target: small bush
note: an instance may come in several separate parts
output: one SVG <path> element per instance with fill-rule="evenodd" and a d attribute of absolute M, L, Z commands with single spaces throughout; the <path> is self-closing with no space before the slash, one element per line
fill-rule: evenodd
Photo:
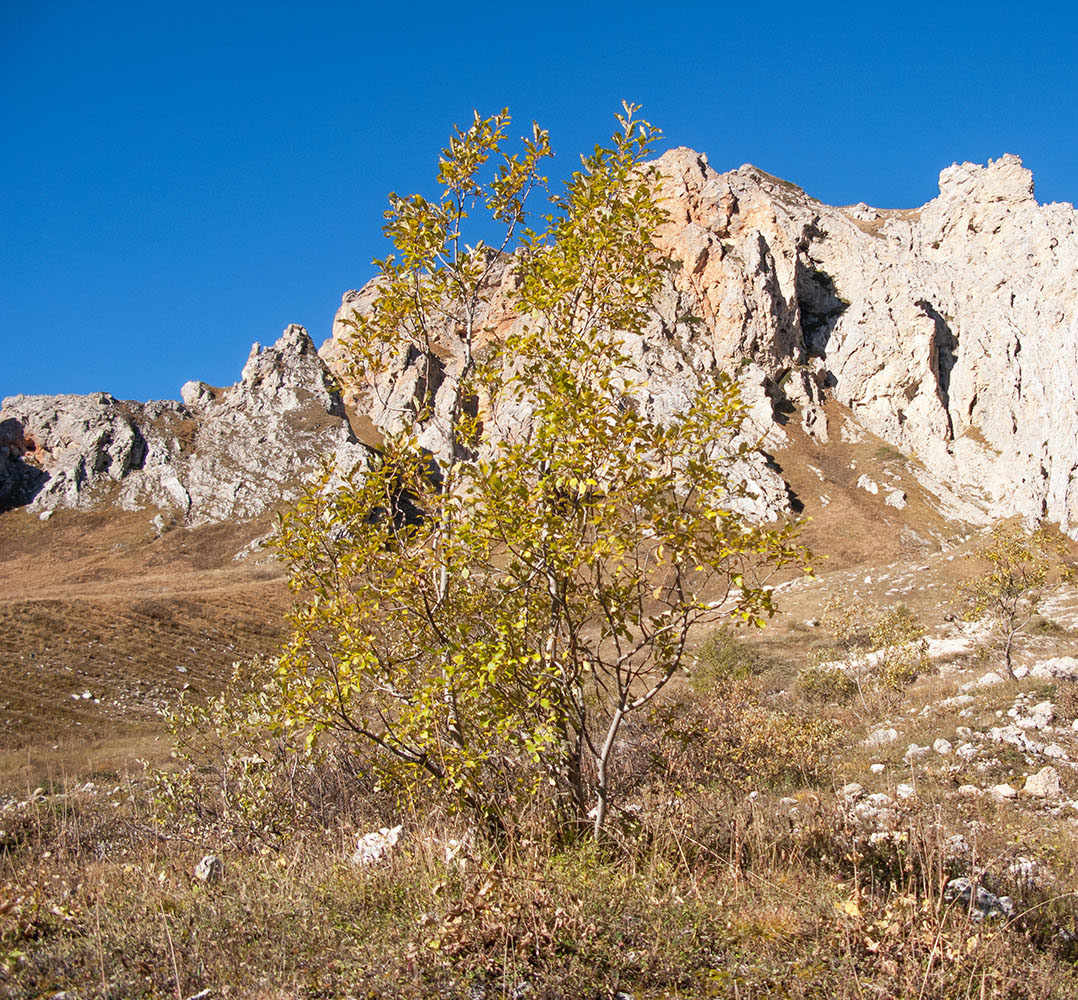
<path fill-rule="evenodd" d="M 856 685 L 839 666 L 826 663 L 810 662 L 799 673 L 795 682 L 797 690 L 807 701 L 819 703 L 845 703 L 858 691 Z"/>
<path fill-rule="evenodd" d="M 875 458 L 881 462 L 906 462 L 906 456 L 897 449 L 890 445 L 885 444 L 876 449 Z"/>
<path fill-rule="evenodd" d="M 165 718 L 174 744 L 172 767 L 154 773 L 156 801 L 168 826 L 212 834 L 237 846 L 267 844 L 277 847 L 301 830 L 323 828 L 339 822 L 344 815 L 396 813 L 396 806 L 379 787 L 375 772 L 353 753 L 344 753 L 331 741 L 316 745 L 305 740 L 303 731 L 272 725 L 264 706 L 264 690 L 274 682 L 274 662 L 260 657 L 235 665 L 231 683 L 223 694 L 200 705 L 185 699 Z"/>
<path fill-rule="evenodd" d="M 1057 719 L 1061 721 L 1078 719 L 1078 682 L 1065 680 L 1057 681 L 1053 698 L 1056 708 Z"/>
<path fill-rule="evenodd" d="M 824 628 L 834 639 L 834 646 L 821 655 L 829 667 L 840 669 L 854 685 L 863 708 L 870 712 L 883 707 L 890 707 L 915 678 L 929 669 L 930 663 L 924 627 L 902 603 L 886 610 L 864 602 L 841 590 L 826 603 L 823 618 Z"/>
<path fill-rule="evenodd" d="M 660 733 L 658 750 L 666 767 L 665 781 L 682 788 L 697 788 L 711 785 L 737 789 L 757 788 L 797 781 L 814 781 L 829 773 L 830 761 L 842 744 L 839 723 L 811 714 L 773 709 L 750 684 L 743 680 L 718 686 L 700 702 L 683 702 L 653 714 L 652 720 Z"/>
<path fill-rule="evenodd" d="M 759 675 L 776 665 L 776 660 L 750 645 L 733 633 L 729 627 L 723 627 L 712 632 L 699 649 L 691 676 L 692 687 L 700 694 L 706 694 L 727 683 L 746 680 Z"/>
<path fill-rule="evenodd" d="M 1030 631 L 1035 634 L 1050 636 L 1062 636 L 1068 634 L 1068 629 L 1057 621 L 1045 618 L 1038 618 L 1030 627 Z"/>

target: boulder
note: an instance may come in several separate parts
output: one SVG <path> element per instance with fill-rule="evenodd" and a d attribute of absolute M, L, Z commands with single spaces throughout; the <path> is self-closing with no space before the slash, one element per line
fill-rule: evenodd
<path fill-rule="evenodd" d="M 1058 799 L 1061 794 L 1061 784 L 1059 772 L 1053 766 L 1046 766 L 1038 772 L 1026 778 L 1024 789 L 1026 794 L 1036 798 Z"/>
<path fill-rule="evenodd" d="M 367 867 L 385 862 L 390 856 L 402 839 L 403 825 L 397 825 L 392 828 L 385 828 L 365 834 L 358 838 L 356 849 L 350 859 L 352 864 L 361 867 Z"/>
<path fill-rule="evenodd" d="M 1062 679 L 1071 680 L 1078 679 L 1078 658 L 1064 656 L 1047 659 L 1035 664 L 1030 671 L 1030 676 L 1037 679 Z"/>
<path fill-rule="evenodd" d="M 1009 896 L 997 896 L 978 884 L 974 884 L 968 877 L 961 877 L 949 880 L 944 891 L 944 900 L 968 908 L 971 921 L 978 922 L 991 917 L 1009 917 L 1013 915 L 1014 909 L 1013 902 Z"/>
<path fill-rule="evenodd" d="M 220 881 L 223 876 L 223 863 L 216 855 L 206 855 L 199 861 L 194 870 L 194 877 L 207 884 L 212 884 Z"/>

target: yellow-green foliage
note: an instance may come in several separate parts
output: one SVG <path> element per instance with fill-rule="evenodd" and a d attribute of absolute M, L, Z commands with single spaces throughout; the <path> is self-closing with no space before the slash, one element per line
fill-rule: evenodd
<path fill-rule="evenodd" d="M 763 672 L 771 666 L 772 662 L 767 656 L 741 640 L 728 625 L 714 631 L 701 646 L 696 655 L 691 674 L 692 687 L 699 692 L 706 693 L 730 681 L 747 679 Z"/>
<path fill-rule="evenodd" d="M 774 709 L 749 680 L 735 679 L 710 686 L 698 701 L 680 703 L 655 713 L 652 720 L 661 735 L 669 770 L 667 780 L 673 787 L 723 785 L 744 788 L 761 788 L 781 780 L 811 780 L 827 773 L 833 756 L 842 745 L 840 724 L 817 715 Z"/>
<path fill-rule="evenodd" d="M 737 468 L 750 446 L 736 441 L 744 412 L 735 383 L 723 374 L 707 380 L 678 417 L 662 425 L 649 416 L 621 337 L 649 326 L 667 263 L 654 252 L 651 236 L 667 216 L 655 196 L 655 172 L 645 164 L 658 133 L 628 105 L 609 146 L 596 148 L 553 201 L 553 211 L 543 231 L 522 230 L 526 193 L 543 182 L 538 166 L 550 147 L 538 128 L 519 155 L 503 152 L 508 115 L 478 118 L 442 152 L 440 201 L 392 197 L 386 229 L 398 252 L 380 263 L 379 295 L 369 313 L 354 318 L 353 374 L 368 380 L 383 372 L 387 357 L 409 347 L 433 365 L 429 332 L 448 322 L 463 340 L 463 367 L 444 376 L 437 413 L 421 397 L 415 417 L 446 442 L 436 470 L 410 430 L 388 439 L 374 465 L 338 484 L 326 476 L 283 518 L 278 545 L 301 603 L 291 618 L 292 636 L 277 661 L 277 702 L 269 706 L 275 732 L 302 731 L 309 747 L 324 733 L 340 745 L 363 747 L 397 782 L 430 784 L 501 832 L 538 801 L 564 829 L 579 830 L 593 808 L 595 833 L 601 829 L 613 793 L 609 771 L 626 717 L 649 703 L 683 664 L 690 630 L 709 622 L 762 623 L 773 607 L 759 574 L 803 557 L 789 527 L 755 527 L 732 510 L 746 489 Z M 523 235 L 513 263 L 513 306 L 526 320 L 521 330 L 480 358 L 474 354 L 477 312 L 496 253 L 462 241 L 469 211 L 482 209 L 504 230 L 503 250 Z M 513 434 L 488 435 L 475 399 L 490 413 L 507 404 L 531 414 Z M 480 179 L 494 162 L 493 180 Z"/>
<path fill-rule="evenodd" d="M 857 692 L 856 685 L 840 667 L 823 662 L 810 662 L 797 674 L 796 683 L 797 689 L 807 700 L 817 702 L 844 702 Z"/>
<path fill-rule="evenodd" d="M 868 708 L 870 700 L 882 703 L 892 702 L 918 675 L 928 671 L 930 664 L 924 627 L 904 605 L 881 610 L 841 590 L 828 601 L 824 609 L 823 624 L 836 644 L 830 649 L 817 655 L 799 675 L 798 686 L 810 697 L 829 699 L 841 695 L 842 685 L 834 671 L 840 670 L 857 691 L 863 707 Z"/>
<path fill-rule="evenodd" d="M 1044 528 L 1029 532 L 1019 526 L 1000 524 L 992 529 L 989 539 L 975 554 L 975 558 L 988 566 L 978 575 L 960 584 L 957 589 L 967 619 L 976 620 L 986 616 L 993 628 L 994 635 L 1008 672 L 1013 676 L 1012 656 L 1016 639 L 1035 617 L 1053 569 L 1052 555 L 1064 555 L 1065 549 L 1054 545 Z M 1058 574 L 1061 579 L 1072 578 L 1073 573 L 1064 567 Z"/>
<path fill-rule="evenodd" d="M 869 636 L 870 648 L 876 655 L 875 677 L 880 688 L 886 692 L 899 695 L 918 675 L 928 671 L 930 664 L 924 627 L 903 604 L 882 613 L 873 624 Z"/>
<path fill-rule="evenodd" d="M 228 691 L 203 704 L 183 699 L 165 718 L 175 743 L 173 767 L 154 772 L 157 801 L 173 827 L 194 826 L 202 836 L 208 831 L 241 842 L 248 840 L 279 842 L 309 817 L 328 773 L 326 753 L 306 744 L 301 732 L 277 725 L 271 707 L 276 704 L 275 664 L 262 658 L 237 664 Z"/>

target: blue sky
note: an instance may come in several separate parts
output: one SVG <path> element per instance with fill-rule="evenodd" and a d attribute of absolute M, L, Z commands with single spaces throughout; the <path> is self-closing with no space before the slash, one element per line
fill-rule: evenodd
<path fill-rule="evenodd" d="M 671 144 L 704 150 L 717 170 L 752 162 L 834 205 L 863 200 L 884 207 L 913 207 L 935 196 L 938 171 L 952 162 L 1018 153 L 1034 172 L 1039 200 L 1078 202 L 1078 10 L 1070 3 L 738 4 L 702 3 L 342 3 L 64 2 L 9 0 L 0 7 L 0 288 L 0 394 L 109 391 L 121 398 L 174 398 L 187 378 L 225 385 L 237 379 L 252 341 L 272 342 L 288 322 L 302 323 L 321 344 L 343 292 L 372 276 L 371 257 L 384 253 L 380 227 L 388 191 L 431 193 L 436 157 L 453 124 L 508 105 L 523 133 L 534 118 L 551 131 L 559 170 L 572 170 L 577 153 L 609 135 L 622 98 L 638 102 Z"/>

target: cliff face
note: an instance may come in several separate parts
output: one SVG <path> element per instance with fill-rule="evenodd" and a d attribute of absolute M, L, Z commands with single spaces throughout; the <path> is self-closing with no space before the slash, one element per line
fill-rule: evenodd
<path fill-rule="evenodd" d="M 847 407 L 850 420 L 916 460 L 923 482 L 954 513 L 974 522 L 1013 515 L 1047 518 L 1078 534 L 1078 215 L 1070 205 L 1036 203 L 1031 175 L 1016 157 L 949 167 L 940 174 L 940 196 L 918 210 L 877 210 L 864 205 L 832 208 L 749 165 L 722 175 L 691 149 L 674 149 L 658 160 L 670 221 L 658 235 L 658 245 L 677 265 L 667 277 L 651 328 L 626 344 L 645 386 L 641 403 L 660 419 L 680 411 L 705 375 L 717 367 L 737 371 L 749 411 L 749 434 L 773 448 L 787 444 L 790 419 L 821 443 L 851 429 L 827 426 L 830 400 Z M 178 508 L 192 520 L 251 516 L 288 497 L 324 454 L 346 467 L 364 459 L 329 372 L 345 382 L 341 342 L 346 318 L 369 307 L 375 288 L 346 293 L 331 336 L 317 355 L 303 328 L 291 327 L 272 349 L 255 349 L 239 383 L 224 391 L 189 382 L 181 403 L 120 403 L 109 397 L 12 397 L 0 413 L 0 506 L 162 506 Z M 405 420 L 424 376 L 414 357 L 402 350 L 377 387 L 347 386 L 345 399 L 381 429 L 395 429 Z M 493 268 L 481 322 L 484 337 L 501 338 L 520 321 L 511 305 L 511 257 Z M 787 492 L 777 471 L 761 457 L 744 471 L 756 484 L 755 514 L 768 517 L 784 507 Z M 459 341 L 450 328 L 435 332 L 441 370 L 431 373 L 435 386 L 460 364 Z M 488 414 L 493 428 L 528 419 L 526 411 L 511 408 Z M 441 446 L 434 421 L 419 436 L 437 454 Z"/>
<path fill-rule="evenodd" d="M 1044 516 L 1072 529 L 1078 520 L 1078 231 L 1078 214 L 1068 205 L 1037 205 L 1031 175 L 1013 155 L 983 166 L 955 165 L 940 173 L 940 196 L 915 212 L 876 211 L 865 206 L 832 209 L 748 167 L 720 177 L 690 151 L 676 150 L 662 159 L 681 215 L 668 238 L 675 257 L 692 241 L 732 240 L 732 253 L 709 251 L 686 267 L 685 283 L 699 296 L 725 353 L 751 352 L 768 364 L 772 377 L 784 363 L 809 365 L 822 392 L 849 406 L 862 425 L 907 454 L 915 454 L 938 480 L 993 515 Z M 725 201 L 734 208 L 726 218 L 714 208 Z M 771 287 L 756 289 L 773 272 Z"/>
<path fill-rule="evenodd" d="M 850 409 L 855 422 L 921 463 L 926 485 L 949 501 L 949 508 L 974 521 L 1019 514 L 1057 521 L 1073 534 L 1078 520 L 1078 213 L 1066 204 L 1039 205 L 1034 198 L 1032 174 L 1009 154 L 987 165 L 954 165 L 940 174 L 940 196 L 918 210 L 829 207 L 751 166 L 718 175 L 697 152 L 676 148 L 658 159 L 671 221 L 659 235 L 658 245 L 679 264 L 659 299 L 659 319 L 631 350 L 647 384 L 650 405 L 657 415 L 677 411 L 703 371 L 739 366 L 754 428 L 779 444 L 787 414 L 796 410 L 805 429 L 822 442 L 831 435 L 822 405 L 832 398 Z M 376 392 L 355 396 L 379 425 L 393 426 L 419 379 L 415 364 L 403 354 Z M 500 336 L 517 321 L 506 304 L 504 266 L 493 278 L 486 320 L 491 336 Z M 335 366 L 345 318 L 365 307 L 374 290 L 347 293 L 322 357 Z M 455 337 L 443 330 L 439 345 L 447 372 L 455 367 Z"/>
<path fill-rule="evenodd" d="M 348 469 L 365 460 L 367 450 L 356 441 L 329 373 L 304 328 L 291 325 L 271 348 L 254 345 L 239 383 L 221 390 L 193 381 L 182 387 L 183 403 L 160 401 L 141 403 L 117 401 L 108 395 L 15 396 L 5 399 L 0 415 L 0 508 L 27 504 L 33 510 L 64 508 L 87 509 L 109 505 L 131 510 L 148 506 L 178 510 L 192 523 L 257 516 L 277 504 L 296 497 L 303 478 L 317 470 L 322 457 Z"/>

